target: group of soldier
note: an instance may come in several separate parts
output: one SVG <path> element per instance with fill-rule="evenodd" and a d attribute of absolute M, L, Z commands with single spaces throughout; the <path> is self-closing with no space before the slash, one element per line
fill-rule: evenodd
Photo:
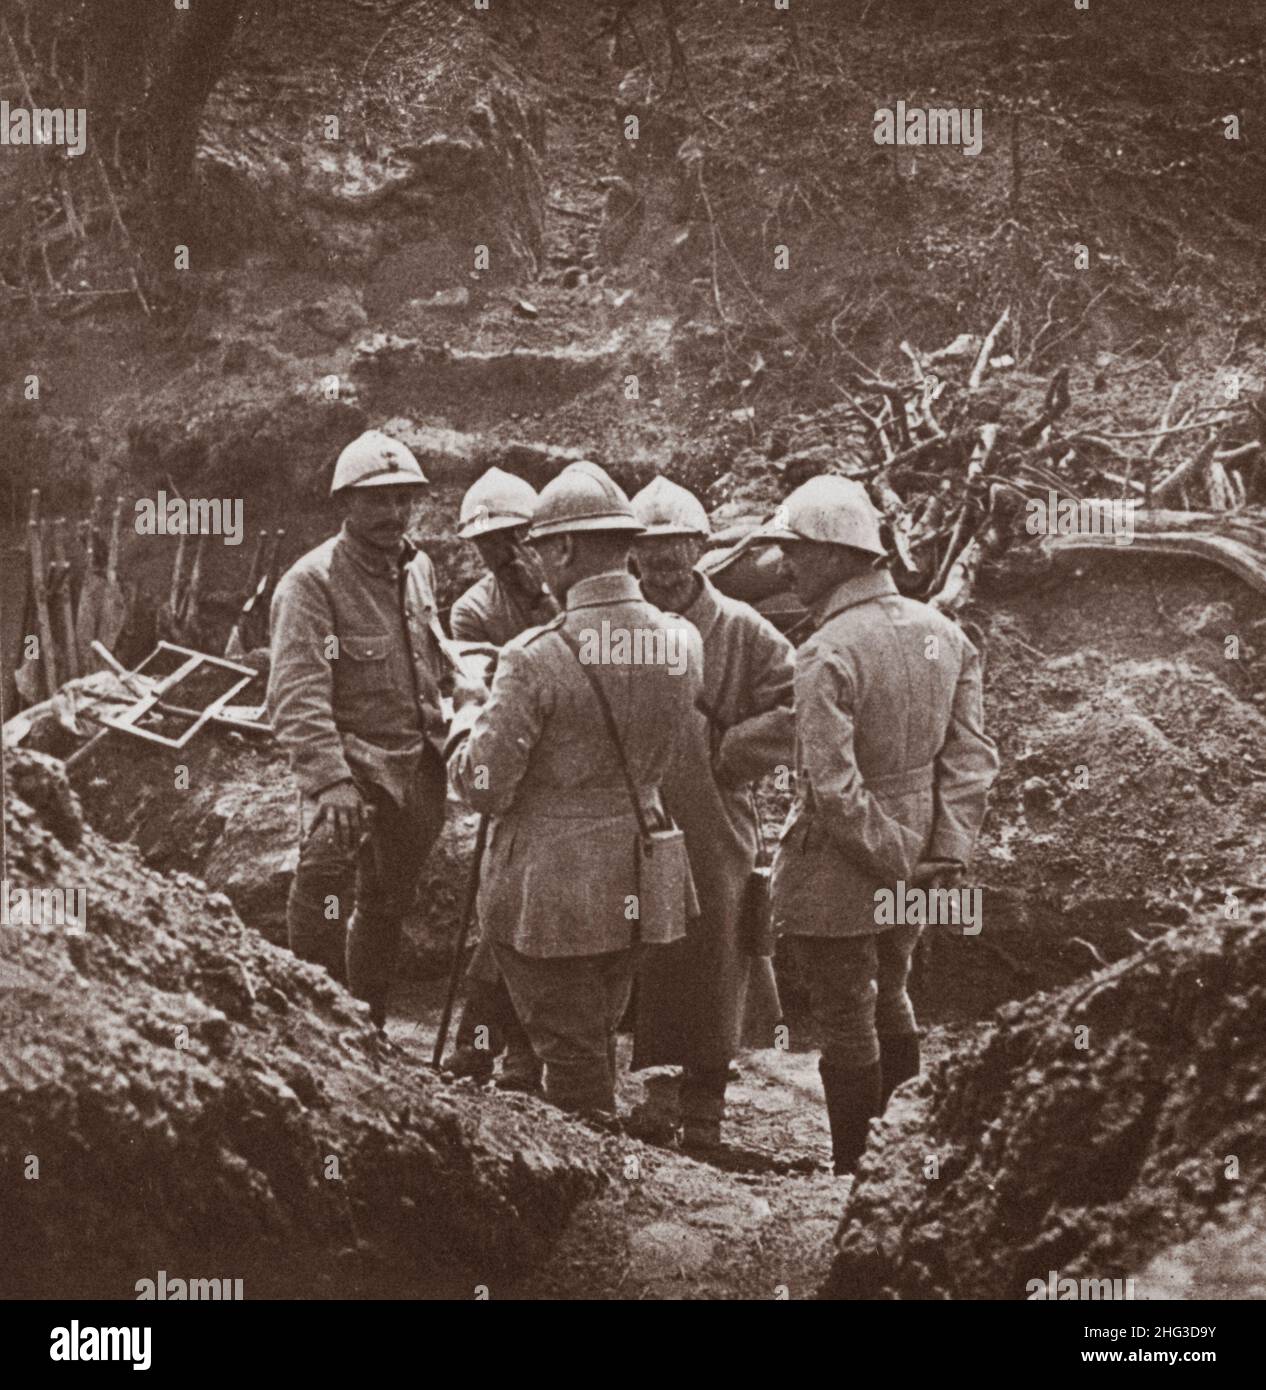
<path fill-rule="evenodd" d="M 383 1030 L 401 931 L 452 792 L 481 816 L 477 944 L 449 1073 L 489 1080 L 506 1089 L 541 1091 L 551 1104 L 613 1124 L 616 1111 L 616 1036 L 633 999 L 633 1069 L 654 1068 L 627 1125 L 635 1134 L 706 1153 L 721 1146 L 727 1083 L 740 1038 L 744 997 L 757 954 L 761 831 L 754 788 L 773 773 L 795 796 L 776 852 L 768 912 L 808 991 L 837 1172 L 852 1171 L 893 1089 L 920 1069 L 918 1032 L 906 985 L 919 928 L 876 923 L 875 893 L 886 886 L 954 887 L 965 871 L 998 761 L 982 726 L 980 659 L 960 627 L 926 605 L 900 595 L 884 564 L 879 519 L 861 484 L 829 473 L 796 488 L 755 540 L 777 546 L 811 628 L 797 649 L 752 606 L 722 594 L 700 566 L 711 528 L 701 501 L 661 476 L 630 499 L 597 464 L 572 463 L 541 490 L 494 467 L 463 498 L 458 533 L 476 546 L 487 573 L 452 606 L 449 636 L 440 623 L 432 562 L 406 540 L 423 470 L 402 442 L 369 430 L 338 456 L 331 492 L 343 505 L 343 529 L 298 561 L 280 582 L 273 602 L 269 713 L 300 787 L 300 851 L 287 909 L 291 949 L 344 980 Z M 474 650 L 492 656 L 487 680 L 462 655 Z M 594 643 L 594 634 L 638 634 L 638 644 Z M 677 653 L 678 660 L 627 659 L 627 651 Z"/>

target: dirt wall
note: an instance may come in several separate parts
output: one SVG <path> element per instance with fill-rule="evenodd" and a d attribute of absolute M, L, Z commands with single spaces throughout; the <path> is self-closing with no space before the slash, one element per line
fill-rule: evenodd
<path fill-rule="evenodd" d="M 1258 1118 L 1263 1099 L 1266 991 L 1266 916 L 1259 905 L 1234 919 L 1211 913 L 1074 986 L 1005 1006 L 982 1031 L 908 1087 L 916 1103 L 895 1108 L 876 1126 L 846 1208 L 828 1294 L 838 1298 L 1025 1298 L 1028 1281 L 1047 1277 L 1136 1278 L 1136 1297 L 1164 1297 L 1165 1278 L 1144 1269 L 1162 1252 L 1234 1217 L 1230 1204 L 1259 1196 L 1266 1181 L 1266 1151 Z"/>
<path fill-rule="evenodd" d="M 135 855 L 86 828 L 57 761 L 11 750 L 7 818 L 10 892 L 35 886 L 85 890 L 88 929 L 82 934 L 9 926 L 0 931 L 0 1005 L 6 1044 L 0 1064 L 0 1222 L 7 1234 L 0 1289 L 6 1297 L 134 1297 L 135 1282 L 163 1270 L 183 1276 L 245 1278 L 248 1298 L 272 1293 L 347 1296 L 387 1286 L 461 1290 L 542 1260 L 577 1203 L 599 1190 L 605 1178 L 593 1136 L 536 1102 L 448 1089 L 404 1054 L 378 1051 L 365 1009 L 328 978 L 246 927 L 228 901 L 187 876 L 152 873 Z"/>

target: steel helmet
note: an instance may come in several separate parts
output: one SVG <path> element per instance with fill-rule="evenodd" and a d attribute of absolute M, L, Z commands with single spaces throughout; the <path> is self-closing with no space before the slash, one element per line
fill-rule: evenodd
<path fill-rule="evenodd" d="M 861 483 L 833 474 L 823 474 L 812 478 L 793 491 L 777 509 L 771 521 L 759 528 L 758 536 L 774 540 L 803 540 L 848 546 L 881 557 L 884 553 L 880 539 L 879 515 Z"/>
<path fill-rule="evenodd" d="M 459 513 L 459 536 L 464 539 L 472 539 L 496 530 L 525 525 L 530 522 L 537 500 L 536 490 L 523 479 L 494 467 L 486 471 L 464 494 Z"/>
<path fill-rule="evenodd" d="M 579 461 L 568 466 L 542 489 L 532 519 L 531 539 L 570 532 L 615 531 L 642 532 L 643 526 L 636 518 L 626 495 L 601 467 L 589 461 Z"/>
<path fill-rule="evenodd" d="M 645 535 L 692 535 L 709 536 L 711 529 L 708 515 L 700 500 L 684 487 L 661 475 L 656 477 L 636 494 L 631 503 L 635 517 L 645 526 Z"/>
<path fill-rule="evenodd" d="M 337 460 L 330 491 L 332 496 L 346 489 L 382 486 L 417 486 L 426 484 L 427 480 L 413 453 L 402 443 L 379 430 L 368 430 L 344 448 Z"/>

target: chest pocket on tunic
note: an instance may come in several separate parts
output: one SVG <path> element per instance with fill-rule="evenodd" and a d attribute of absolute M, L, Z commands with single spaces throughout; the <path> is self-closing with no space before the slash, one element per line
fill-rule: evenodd
<path fill-rule="evenodd" d="M 346 693 L 351 696 L 366 695 L 387 689 L 390 685 L 388 656 L 389 648 L 388 639 L 385 634 L 360 634 L 347 636 L 341 639 L 340 656 L 337 666 Z"/>

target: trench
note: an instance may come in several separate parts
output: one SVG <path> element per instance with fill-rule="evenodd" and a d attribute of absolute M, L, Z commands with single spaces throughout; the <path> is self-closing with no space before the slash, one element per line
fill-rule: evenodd
<path fill-rule="evenodd" d="M 322 489 L 338 443 L 383 422 L 414 442 L 434 485 L 419 508 L 413 534 L 436 562 L 444 607 L 477 575 L 474 551 L 453 536 L 463 486 L 494 463 L 541 483 L 567 449 L 599 458 L 629 487 L 661 467 L 702 491 L 745 456 L 743 362 L 706 365 L 696 315 L 710 297 L 707 256 L 683 262 L 675 248 L 709 242 L 700 197 L 676 157 L 688 125 L 647 103 L 645 147 L 633 157 L 603 137 L 621 73 L 587 38 L 581 46 L 601 96 L 574 79 L 571 35 L 545 37 L 544 69 L 559 81 L 559 103 L 498 55 L 496 88 L 513 98 L 455 174 L 431 170 L 428 194 L 447 219 L 397 199 L 369 166 L 373 212 L 347 201 L 367 189 L 336 184 L 313 214 L 260 158 L 226 170 L 218 142 L 228 128 L 265 147 L 275 120 L 242 79 L 208 113 L 217 142 L 206 158 L 225 195 L 223 265 L 251 241 L 232 218 L 284 204 L 317 247 L 329 242 L 346 258 L 294 267 L 297 250 L 254 261 L 243 289 L 209 294 L 178 341 L 119 327 L 49 338 L 51 358 L 95 357 L 95 371 L 63 372 L 62 409 L 86 422 L 63 470 L 53 442 L 16 436 L 49 508 L 80 516 L 94 491 L 131 502 L 165 488 L 244 500 L 246 544 L 205 549 L 202 646 L 219 651 L 236 612 L 254 534 L 284 527 L 283 566 L 334 530 Z M 1264 742 L 1262 663 L 1223 659 L 1228 632 L 1262 643 L 1266 606 L 1227 575 L 1201 566 L 1109 558 L 982 595 L 975 616 L 986 637 L 986 715 L 1004 764 L 973 872 L 984 890 L 982 933 L 972 939 L 929 928 L 913 993 L 924 1028 L 924 1073 L 938 1072 L 998 1032 L 998 1010 L 1030 1005 L 1126 960 L 1235 890 L 1247 901 L 1266 877 L 1266 807 L 1253 754 Z M 828 1274 L 834 1231 L 851 1190 L 822 1172 L 737 1174 L 623 1140 L 601 1139 L 611 1185 L 579 1207 L 549 1257 L 495 1287 L 495 1296 L 552 1297 L 811 1296 Z M 193 793 L 175 794 L 171 756 L 115 742 L 79 787 L 88 821 L 163 873 L 192 874 L 226 895 L 247 927 L 280 944 L 293 850 L 293 793 L 277 751 L 243 737 L 205 733 L 189 752 Z M 731 1091 L 727 1136 L 749 1147 L 822 1162 L 829 1150 L 812 1034 L 799 981 L 779 965 L 792 1046 L 780 1051 L 749 1035 Z M 439 1015 L 474 827 L 455 807 L 408 924 L 389 1028 L 411 1069 L 425 1068 Z M 135 662 L 151 647 L 177 547 L 171 537 L 129 541 L 123 569 L 139 600 L 118 656 Z M 930 344 L 970 327 L 893 273 L 895 298 Z M 320 101 L 322 66 L 299 44 L 298 75 L 279 124 L 300 130 Z M 402 1283 L 396 1270 L 353 1278 L 358 1293 L 430 1296 L 465 1279 L 466 1270 Z M 836 223 L 818 225 L 821 276 L 786 297 L 792 309 L 828 281 L 845 302 Z M 0 646 L 7 656 L 21 627 L 18 576 L 4 565 Z M 507 266 L 483 278 L 469 274 L 467 248 L 491 225 Z M 469 135 L 471 104 L 467 90 L 434 102 L 446 125 Z M 11 562 L 24 531 L 13 489 L 0 548 Z M 748 188 L 740 179 L 732 244 L 745 256 Z M 1140 1140 L 1105 1201 L 1137 1180 Z M 889 1122 L 896 1131 L 921 1111 L 899 1092 Z M 377 31 L 356 35 L 362 51 L 406 42 Z M 65 731 L 47 727 L 35 745 L 67 752 Z M 1108 345 L 1133 340 L 1137 325 L 1105 324 Z M 143 392 L 120 363 L 146 366 L 156 389 Z M 645 388 L 635 411 L 622 395 L 630 371 Z M 331 404 L 315 388 L 332 374 L 343 384 Z M 621 1104 L 637 1100 L 640 1083 L 623 1072 Z M 776 835 L 779 808 L 766 796 L 766 836 Z M 508 1112 L 536 1121 L 533 1101 L 510 1101 Z M 998 1116 L 1007 1098 L 990 1094 L 980 1103 Z M 1109 992 L 1098 1007 L 1109 1024 L 1117 1005 Z"/>

